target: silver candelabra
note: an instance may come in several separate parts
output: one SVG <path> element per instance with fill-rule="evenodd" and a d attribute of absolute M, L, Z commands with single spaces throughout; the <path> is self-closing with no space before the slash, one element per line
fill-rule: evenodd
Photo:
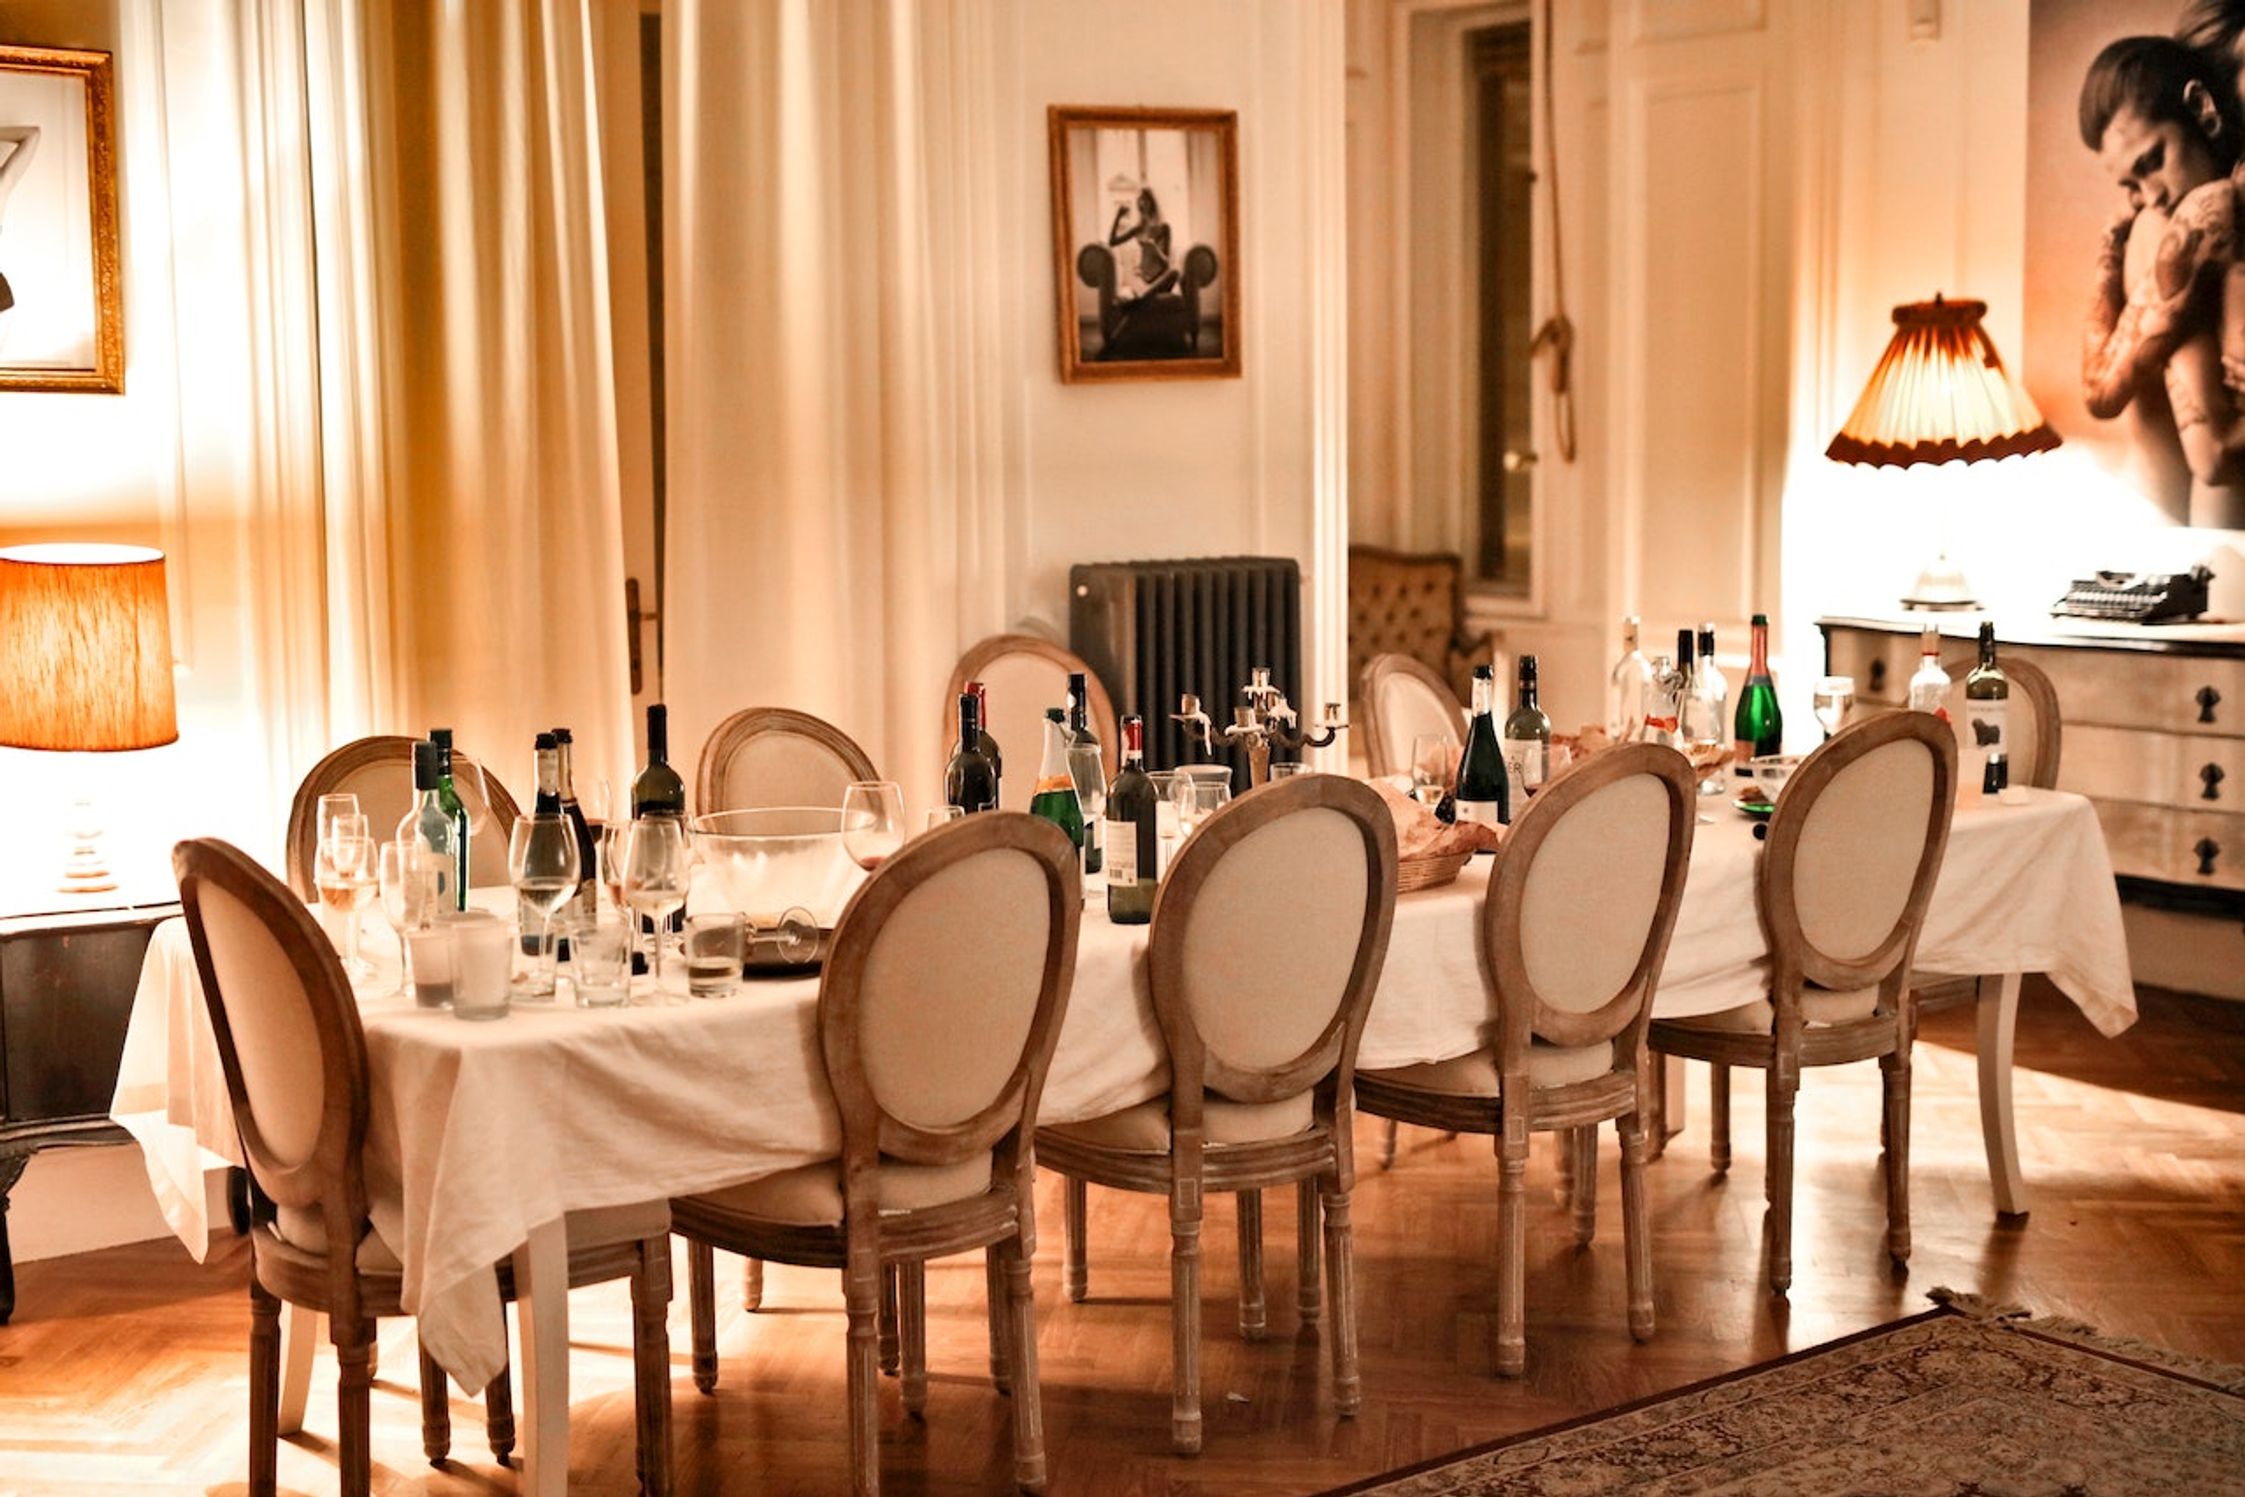
<path fill-rule="evenodd" d="M 1326 702 L 1318 728 L 1305 729 L 1281 689 L 1272 683 L 1269 667 L 1253 667 L 1250 681 L 1241 691 L 1245 703 L 1233 708 L 1233 720 L 1220 730 L 1222 738 L 1245 749 L 1249 759 L 1251 788 L 1269 782 L 1272 748 L 1322 749 L 1334 743 L 1340 730 L 1346 727 L 1340 703 Z M 1217 730 L 1195 694 L 1187 693 L 1181 697 L 1181 710 L 1171 717 L 1181 725 L 1188 740 L 1198 744 L 1204 754 L 1213 755 Z"/>

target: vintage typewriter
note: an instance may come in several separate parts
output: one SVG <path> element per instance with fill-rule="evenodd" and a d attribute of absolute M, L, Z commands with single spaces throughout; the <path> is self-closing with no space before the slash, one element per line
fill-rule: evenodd
<path fill-rule="evenodd" d="M 2075 580 L 2051 609 L 2052 615 L 2144 624 L 2183 621 L 2208 611 L 2211 571 L 2202 564 L 2185 573 L 2137 574 L 2101 571 L 2091 578 Z"/>

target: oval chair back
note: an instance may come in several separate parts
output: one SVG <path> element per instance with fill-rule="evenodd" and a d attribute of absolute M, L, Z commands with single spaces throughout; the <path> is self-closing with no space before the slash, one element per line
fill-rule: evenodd
<path fill-rule="evenodd" d="M 839 728 L 811 714 L 780 707 L 753 707 L 736 712 L 720 723 L 706 742 L 698 762 L 694 804 L 698 813 L 785 806 L 840 807 L 849 784 L 880 778 L 870 758 L 858 744 Z"/>
<path fill-rule="evenodd" d="M 824 1062 L 842 1120 L 845 1196 L 852 1215 L 873 1210 L 875 1170 L 882 1157 L 922 1165 L 956 1164 L 1002 1146 L 998 1168 L 1018 1170 L 1015 1182 L 1025 1193 L 1031 1186 L 1029 1138 L 1072 983 L 1082 902 L 1078 855 L 1064 832 L 1039 818 L 998 813 L 967 817 L 914 838 L 864 882 L 841 916 L 820 985 L 819 1022 Z"/>
<path fill-rule="evenodd" d="M 1681 903 L 1697 819 L 1695 778 L 1687 760 L 1672 747 L 1627 743 L 1590 756 L 1548 783 L 1513 824 L 1497 857 L 1484 910 L 1482 936 L 1485 961 L 1497 995 L 1499 1039 L 1495 1049 L 1506 1086 L 1525 1087 L 1532 1039 L 1574 1048 L 1613 1040 L 1620 1065 L 1637 1065 L 1655 990 Z"/>
<path fill-rule="evenodd" d="M 1463 744 L 1467 714 L 1449 685 L 1433 670 L 1412 656 L 1392 652 L 1374 656 L 1365 666 L 1359 686 L 1367 764 L 1374 777 L 1410 773 L 1413 769 L 1412 748 L 1417 735 L 1447 733 L 1454 743 Z"/>
<path fill-rule="evenodd" d="M 2008 699 L 2004 737 L 2009 741 L 2010 783 L 2045 789 L 2056 788 L 2062 747 L 2062 721 L 2056 690 L 2048 675 L 2028 660 L 2004 657 L 2000 664 L 2013 689 Z M 1943 664 L 1953 683 L 1946 703 L 1960 749 L 1960 763 L 1976 765 L 1966 710 L 1965 677 L 1977 664 L 1977 652 Z M 1961 787 L 1976 792 L 1977 784 Z"/>
<path fill-rule="evenodd" d="M 417 801 L 412 778 L 413 739 L 400 735 L 375 735 L 354 740 L 329 753 L 303 777 L 292 800 L 286 837 L 287 869 L 290 886 L 304 899 L 313 899 L 317 852 L 317 803 L 322 794 L 356 793 L 376 845 L 388 839 Z M 488 833 L 471 839 L 470 886 L 476 887 L 506 886 L 511 882 L 507 866 L 508 836 L 521 807 L 498 776 L 485 766 L 483 780 L 488 801 Z M 464 803 L 473 801 L 473 780 L 456 782 Z M 455 765 L 479 762 L 455 748 Z"/>
<path fill-rule="evenodd" d="M 355 1281 L 354 1258 L 368 1215 L 361 1160 L 368 1115 L 367 1051 L 356 1003 L 336 953 L 303 901 L 240 850 L 214 838 L 178 843 L 172 858 L 198 972 L 248 1169 L 260 1190 L 284 1212 L 318 1212 L 326 1240 L 331 1283 L 339 1293 Z"/>
<path fill-rule="evenodd" d="M 1772 999 L 1779 1029 L 1798 1024 L 1802 984 L 1840 991 L 1882 989 L 1882 1007 L 1893 1008 L 1907 990 L 1907 970 L 1947 842 L 1955 801 L 1957 742 L 1952 730 L 1932 714 L 1900 710 L 1849 725 L 1808 757 L 1787 781 L 1771 819 L 1758 874 L 1757 898 L 1772 954 Z"/>
<path fill-rule="evenodd" d="M 1181 847 L 1157 894 L 1148 955 L 1154 1008 L 1170 1054 L 1172 1124 L 1179 1137 L 1200 1130 L 1204 1091 L 1251 1105 L 1285 1100 L 1315 1090 L 1317 1118 L 1330 1125 L 1338 1098 L 1348 1097 L 1365 1017 L 1384 962 L 1396 898 L 1397 846 L 1392 816 L 1371 788 L 1341 775 L 1307 774 L 1257 788 L 1207 819 Z M 1345 1129 L 1335 1138 L 1347 1177 L 1348 1142 Z"/>
<path fill-rule="evenodd" d="M 1083 672 L 1089 680 L 1087 710 L 1093 731 L 1100 737 L 1110 774 L 1120 761 L 1120 739 L 1116 716 L 1106 686 L 1085 661 L 1057 644 L 1030 635 L 1008 634 L 985 639 L 966 651 L 954 669 L 945 699 L 941 743 L 947 758 L 957 736 L 957 698 L 972 679 L 985 683 L 992 721 L 985 724 L 1012 767 L 1002 778 L 1001 808 L 1025 812 L 1033 796 L 1042 749 L 1045 709 L 1066 704 L 1068 673 Z"/>

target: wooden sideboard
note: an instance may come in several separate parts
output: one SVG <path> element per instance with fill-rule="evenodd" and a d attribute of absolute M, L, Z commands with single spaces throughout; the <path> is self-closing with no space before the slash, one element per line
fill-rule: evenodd
<path fill-rule="evenodd" d="M 2245 915 L 2245 626 L 2201 624 L 2143 626 L 1998 618 L 1999 657 L 2025 658 L 2049 675 L 2058 696 L 2063 735 L 2058 787 L 2082 794 L 2096 804 L 2117 874 L 2130 895 L 2161 906 Z M 1976 639 L 1980 614 L 1943 614 L 1898 618 L 1837 617 L 1821 619 L 1828 674 L 1853 676 L 1859 702 L 1875 708 L 1904 706 L 1925 623 L 1940 625 L 1946 660 Z"/>
<path fill-rule="evenodd" d="M 152 929 L 180 911 L 176 904 L 0 918 L 0 1326 L 13 1315 L 15 1288 L 7 1231 L 7 1198 L 33 1155 L 44 1148 L 130 1141 L 109 1116 L 129 1014 Z"/>

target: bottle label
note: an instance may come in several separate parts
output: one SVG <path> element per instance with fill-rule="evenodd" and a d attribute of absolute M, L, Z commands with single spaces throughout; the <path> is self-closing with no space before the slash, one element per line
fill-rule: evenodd
<path fill-rule="evenodd" d="M 1545 780 L 1547 771 L 1547 744 L 1540 739 L 1501 739 L 1501 752 L 1511 783 L 1530 793 L 1539 788 Z"/>
<path fill-rule="evenodd" d="M 1493 800 L 1483 801 L 1468 800 L 1461 797 L 1453 801 L 1455 820 L 1461 823 L 1469 822 L 1492 826 L 1502 825 L 1499 803 Z"/>
<path fill-rule="evenodd" d="M 1110 819 L 1105 823 L 1116 829 L 1105 837 L 1104 868 L 1106 881 L 1110 886 L 1133 887 L 1141 880 L 1138 865 L 1138 839 L 1136 825 L 1130 821 Z"/>
<path fill-rule="evenodd" d="M 1976 770 L 1984 794 L 1996 794 L 2008 784 L 2008 702 L 2000 699 L 1968 700 L 1967 709 L 1968 739 L 1965 756 L 1965 776 L 1968 782 Z"/>

